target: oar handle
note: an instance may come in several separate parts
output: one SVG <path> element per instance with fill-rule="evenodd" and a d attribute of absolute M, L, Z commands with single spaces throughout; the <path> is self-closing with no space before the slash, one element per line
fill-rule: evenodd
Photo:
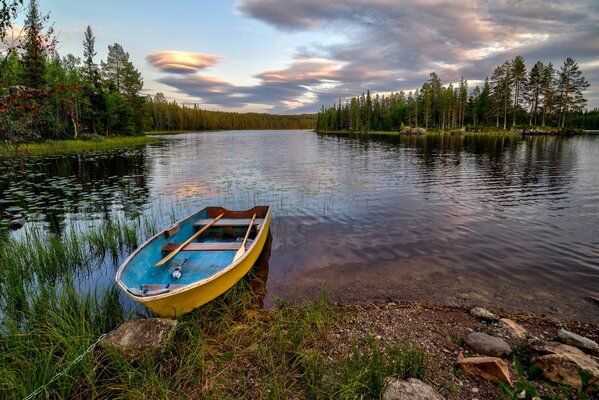
<path fill-rule="evenodd" d="M 207 224 L 183 243 L 176 249 L 170 253 L 165 257 L 157 263 L 156 262 L 155 267 L 158 267 L 164 264 L 174 257 L 178 253 L 202 233 L 209 228 L 214 224 L 221 218 L 225 215 L 222 213 L 214 219 L 214 220 Z"/>

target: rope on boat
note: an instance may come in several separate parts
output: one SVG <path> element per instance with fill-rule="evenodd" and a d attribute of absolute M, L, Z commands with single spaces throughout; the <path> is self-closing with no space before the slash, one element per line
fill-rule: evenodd
<path fill-rule="evenodd" d="M 26 400 L 31 400 L 44 391 L 53 383 L 58 379 L 64 375 L 75 365 L 82 361 L 85 357 L 88 354 L 95 349 L 100 342 L 108 335 L 106 334 L 101 334 L 95 342 L 88 347 L 85 351 L 76 358 L 61 371 L 55 375 L 45 384 L 36 389 L 36 390 L 23 399 Z"/>

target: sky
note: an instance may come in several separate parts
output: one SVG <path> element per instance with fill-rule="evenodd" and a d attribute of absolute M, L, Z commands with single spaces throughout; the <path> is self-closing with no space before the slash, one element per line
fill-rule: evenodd
<path fill-rule="evenodd" d="M 461 76 L 468 80 L 470 90 L 490 75 L 496 66 L 519 55 L 523 56 L 529 69 L 537 61 L 552 62 L 558 69 L 567 57 L 573 57 L 591 85 L 586 94 L 589 109 L 599 107 L 599 0 L 502 0 L 473 1 L 461 0 L 202 0 L 120 0 L 83 1 L 79 0 L 39 0 L 41 11 L 49 13 L 59 40 L 59 53 L 82 57 L 84 29 L 90 24 L 96 38 L 96 62 L 106 58 L 107 45 L 120 43 L 144 78 L 144 94 L 162 92 L 168 99 L 213 110 L 250 111 L 290 114 L 317 112 L 321 105 L 330 106 L 337 98 L 345 99 L 369 90 L 373 93 L 406 92 L 422 86 L 434 70 L 445 84 L 459 81 Z"/>

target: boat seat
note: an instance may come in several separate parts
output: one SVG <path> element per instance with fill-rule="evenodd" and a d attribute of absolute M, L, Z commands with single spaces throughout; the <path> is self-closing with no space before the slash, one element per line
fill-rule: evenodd
<path fill-rule="evenodd" d="M 211 225 L 214 227 L 246 227 L 251 223 L 251 218 L 222 218 Z M 201 219 L 194 223 L 194 227 L 202 227 L 214 221 L 214 219 Z M 264 224 L 264 218 L 256 218 L 253 225 L 260 225 L 260 226 Z"/>
<path fill-rule="evenodd" d="M 141 289 L 133 288 L 128 288 L 128 291 L 133 294 L 139 296 L 151 296 L 169 292 L 176 289 L 187 285 L 181 284 L 141 284 Z"/>
<path fill-rule="evenodd" d="M 191 242 L 183 249 L 180 251 L 235 251 L 239 250 L 241 246 L 241 242 Z M 168 243 L 162 248 L 162 252 L 168 252 L 176 250 L 182 243 Z"/>

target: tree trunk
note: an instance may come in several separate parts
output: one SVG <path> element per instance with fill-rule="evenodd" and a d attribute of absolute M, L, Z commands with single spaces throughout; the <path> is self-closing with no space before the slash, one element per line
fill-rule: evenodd
<path fill-rule="evenodd" d="M 74 139 L 77 139 L 78 137 L 78 131 L 77 124 L 74 117 L 72 116 L 71 115 L 71 120 L 73 124 L 74 130 Z"/>

